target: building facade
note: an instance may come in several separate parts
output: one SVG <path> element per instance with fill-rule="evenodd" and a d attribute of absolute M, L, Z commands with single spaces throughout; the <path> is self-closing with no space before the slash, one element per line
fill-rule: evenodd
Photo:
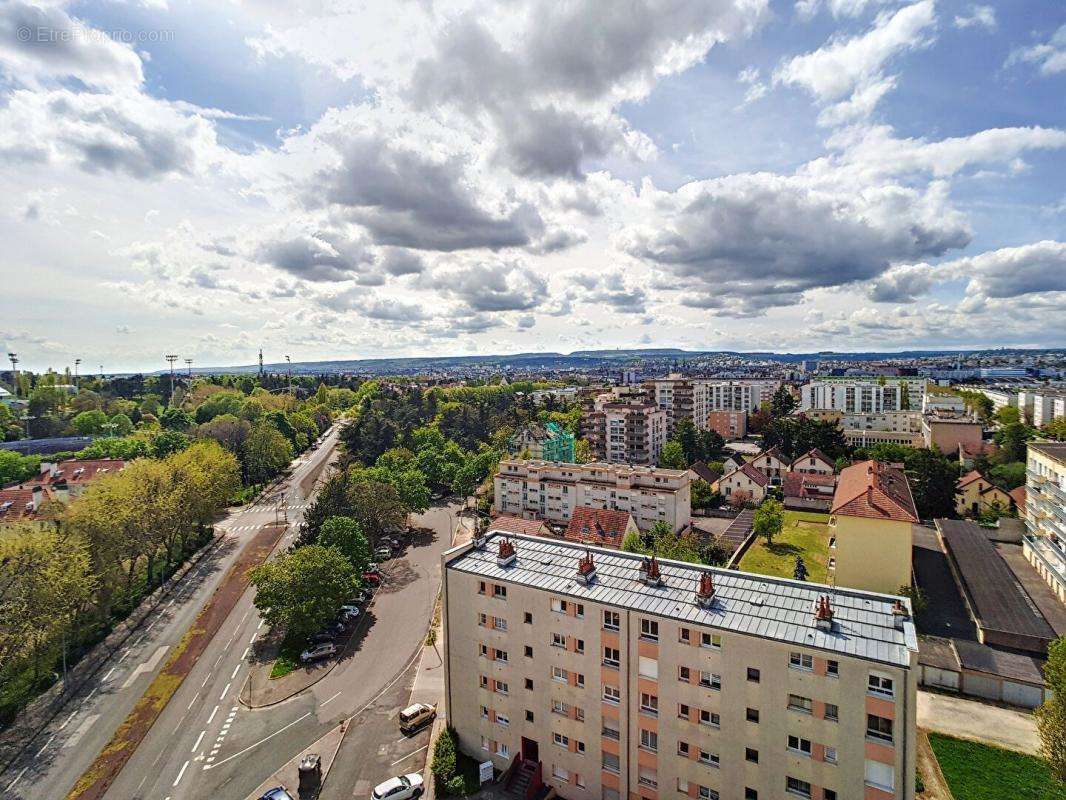
<path fill-rule="evenodd" d="M 675 800 L 778 800 L 787 796 L 815 800 L 909 800 L 914 797 L 917 639 L 906 600 L 675 562 L 544 539 L 490 535 L 483 541 L 455 547 L 442 556 L 447 715 L 465 753 L 553 788 L 565 800 Z"/>
<path fill-rule="evenodd" d="M 812 382 L 801 387 L 800 411 L 805 411 L 813 409 L 836 409 L 848 414 L 878 414 L 884 412 L 921 409 L 928 379 L 909 377 L 904 378 L 852 379 L 824 379 Z"/>
<path fill-rule="evenodd" d="M 1023 518 L 1027 531 L 1023 538 L 1023 552 L 1064 604 L 1066 601 L 1066 443 L 1041 442 L 1028 444 L 1027 453 L 1027 477 Z"/>
<path fill-rule="evenodd" d="M 529 458 L 541 460 L 573 463 L 575 459 L 575 437 L 556 423 L 550 422 L 543 425 L 535 424 L 526 426 L 512 438 L 509 449 L 511 453 L 519 455 L 527 452 Z"/>
<path fill-rule="evenodd" d="M 675 532 L 689 524 L 691 513 L 690 473 L 686 470 L 672 470 L 596 462 L 579 465 L 515 459 L 501 460 L 494 482 L 495 509 L 497 513 L 566 524 L 570 522 L 576 508 L 582 507 L 614 509 L 630 513 L 640 530 L 649 530 L 658 522 L 666 522 Z"/>
<path fill-rule="evenodd" d="M 666 378 L 644 381 L 649 400 L 667 413 L 669 436 L 680 419 L 690 418 L 699 430 L 715 429 L 709 418 L 711 414 L 721 412 L 750 413 L 758 410 L 762 402 L 768 402 L 782 382 L 774 380 L 736 380 L 732 381 L 689 379 L 676 375 L 671 375 Z M 742 438 L 746 433 L 746 415 L 744 421 L 744 433 L 730 436 L 718 430 L 724 438 Z M 727 418 L 736 426 L 738 416 Z"/>
<path fill-rule="evenodd" d="M 744 438 L 747 434 L 747 412 L 726 410 L 724 411 L 712 411 L 707 414 L 707 429 L 714 431 L 727 440 Z"/>

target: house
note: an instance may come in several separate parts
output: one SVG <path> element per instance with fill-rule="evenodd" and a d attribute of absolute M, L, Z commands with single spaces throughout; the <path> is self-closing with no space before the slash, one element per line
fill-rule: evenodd
<path fill-rule="evenodd" d="M 956 511 L 961 516 L 977 516 L 981 513 L 997 508 L 1004 512 L 1015 508 L 1014 499 L 1005 491 L 995 485 L 977 471 L 972 471 L 958 480 L 956 487 Z"/>
<path fill-rule="evenodd" d="M 960 443 L 958 449 L 958 457 L 961 468 L 969 470 L 973 468 L 977 458 L 983 456 L 990 459 L 998 450 L 997 445 L 993 442 L 983 441 L 975 445 L 969 445 L 965 443 Z"/>
<path fill-rule="evenodd" d="M 713 484 L 721 475 L 717 471 L 713 470 L 704 461 L 697 461 L 690 466 L 689 470 L 693 480 L 699 479 L 709 484 Z"/>
<path fill-rule="evenodd" d="M 631 533 L 639 533 L 639 530 L 631 514 L 620 510 L 582 507 L 576 508 L 564 535 L 565 539 L 572 542 L 616 549 L 620 549 L 624 538 Z"/>
<path fill-rule="evenodd" d="M 758 454 L 749 464 L 767 477 L 772 486 L 780 486 L 784 475 L 790 470 L 790 464 L 775 446 Z"/>
<path fill-rule="evenodd" d="M 712 488 L 728 499 L 734 498 L 738 493 L 755 503 L 761 503 L 765 498 L 771 480 L 764 473 L 758 470 L 750 463 L 745 463 L 739 468 L 725 475 L 713 484 Z"/>
<path fill-rule="evenodd" d="M 21 484 L 0 489 L 0 530 L 17 525 L 27 525 L 40 528 L 54 523 L 56 519 L 56 510 L 59 500 L 51 488 L 37 484 Z"/>
<path fill-rule="evenodd" d="M 574 449 L 575 445 L 575 437 L 556 423 L 550 422 L 543 425 L 536 423 L 526 426 L 512 438 L 509 444 L 510 452 L 520 456 L 527 452 L 529 458 L 550 461 L 571 463 L 575 461 Z"/>
<path fill-rule="evenodd" d="M 790 466 L 791 471 L 807 474 L 834 475 L 836 471 L 834 462 L 817 448 L 816 447 L 794 460 Z"/>
<path fill-rule="evenodd" d="M 912 568 L 912 528 L 919 520 L 913 497 L 906 477 L 901 469 L 872 460 L 855 463 L 841 471 L 831 507 L 829 524 L 830 538 L 831 582 L 837 585 L 879 592 L 896 593 L 901 586 L 910 585 Z"/>
<path fill-rule="evenodd" d="M 500 515 L 491 520 L 488 527 L 488 531 L 513 534 L 547 536 L 552 535 L 553 532 L 544 520 L 536 519 L 529 519 L 508 515 Z"/>
<path fill-rule="evenodd" d="M 785 475 L 782 488 L 783 494 L 783 504 L 787 509 L 819 511 L 828 512 L 831 508 L 837 482 L 836 476 L 832 474 L 827 475 L 815 472 L 806 473 L 794 471 Z"/>
<path fill-rule="evenodd" d="M 740 468 L 745 462 L 744 458 L 738 454 L 726 458 L 723 462 L 723 474 L 728 474 Z"/>
<path fill-rule="evenodd" d="M 100 476 L 121 471 L 126 463 L 120 459 L 93 459 L 91 460 L 68 460 L 57 462 L 41 462 L 38 476 L 24 482 L 28 485 L 40 485 L 49 487 L 60 500 L 66 501 L 80 496 L 91 482 Z"/>

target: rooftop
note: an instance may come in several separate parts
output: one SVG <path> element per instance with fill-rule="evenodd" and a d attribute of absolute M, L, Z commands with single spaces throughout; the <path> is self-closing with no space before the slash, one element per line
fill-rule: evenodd
<path fill-rule="evenodd" d="M 589 543 L 612 548 L 620 548 L 624 536 L 631 519 L 629 512 L 611 509 L 598 509 L 586 507 L 576 507 L 564 536 L 569 541 L 579 543 Z"/>
<path fill-rule="evenodd" d="M 644 556 L 537 537 L 511 536 L 490 532 L 486 545 L 479 550 L 466 544 L 449 551 L 448 569 L 583 600 L 790 644 L 908 668 L 912 651 L 917 653 L 917 638 L 912 620 L 904 621 L 902 630 L 895 629 L 892 608 L 898 597 L 776 578 L 659 559 L 663 585 L 649 587 L 638 580 Z M 713 605 L 705 609 L 694 602 L 694 593 L 703 574 L 711 574 L 715 589 Z M 834 614 L 832 631 L 821 630 L 815 625 L 814 605 L 826 595 Z M 593 554 L 597 578 L 588 586 L 577 581 L 577 563 L 587 550 Z M 509 537 L 517 552 L 517 560 L 507 567 L 497 565 L 498 539 Z"/>
<path fill-rule="evenodd" d="M 1028 447 L 1041 453 L 1066 466 L 1066 442 L 1029 442 Z"/>
<path fill-rule="evenodd" d="M 869 460 L 854 464 L 841 471 L 831 510 L 832 514 L 911 522 L 918 522 L 918 517 L 912 494 L 906 477 L 902 471 L 875 461 Z"/>

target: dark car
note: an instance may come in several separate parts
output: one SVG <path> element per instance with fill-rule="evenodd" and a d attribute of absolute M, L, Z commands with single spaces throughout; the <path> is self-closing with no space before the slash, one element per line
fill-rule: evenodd
<path fill-rule="evenodd" d="M 291 794 L 290 795 L 282 785 L 269 790 L 260 797 L 259 800 L 295 800 Z"/>

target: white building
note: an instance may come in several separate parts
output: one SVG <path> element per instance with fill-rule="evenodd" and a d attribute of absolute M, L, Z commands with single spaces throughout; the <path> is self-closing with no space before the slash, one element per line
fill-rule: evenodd
<path fill-rule="evenodd" d="M 801 387 L 800 411 L 816 409 L 833 409 L 848 413 L 869 414 L 913 409 L 918 411 L 922 407 L 927 382 L 926 378 L 880 378 L 876 379 L 843 379 L 814 381 Z"/>

